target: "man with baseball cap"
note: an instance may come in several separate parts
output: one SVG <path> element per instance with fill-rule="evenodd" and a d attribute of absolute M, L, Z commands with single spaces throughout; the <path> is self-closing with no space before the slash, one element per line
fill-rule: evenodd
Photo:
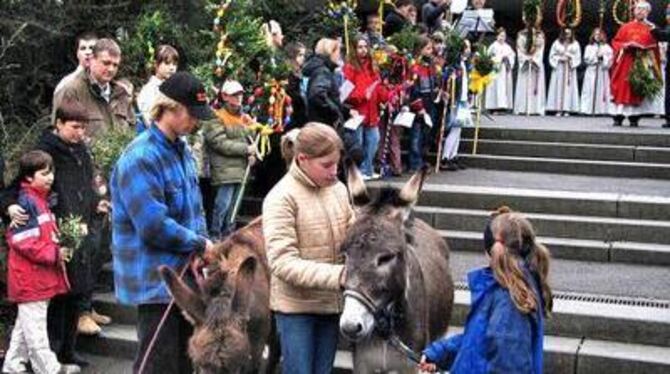
<path fill-rule="evenodd" d="M 116 296 L 122 304 L 138 306 L 137 328 L 140 341 L 133 372 L 138 372 L 144 362 L 143 373 L 191 373 L 192 369 L 187 354 L 187 342 L 192 333 L 192 327 L 175 307 L 170 310 L 161 329 L 157 328 L 170 302 L 170 297 L 157 269 L 161 264 L 177 269 L 186 265 L 191 254 L 211 249 L 212 243 L 207 239 L 205 221 L 194 160 L 182 137 L 195 131 L 199 121 L 212 118 L 204 87 L 194 76 L 185 72 L 178 72 L 161 84 L 151 112 L 155 124 L 137 137 L 122 154 L 111 177 L 112 214 L 113 230 L 112 247 Z M 148 348 L 155 333 L 157 337 L 150 352 Z"/>

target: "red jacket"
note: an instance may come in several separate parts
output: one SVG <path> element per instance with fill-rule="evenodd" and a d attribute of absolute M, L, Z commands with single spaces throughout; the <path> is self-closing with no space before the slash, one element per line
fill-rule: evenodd
<path fill-rule="evenodd" d="M 69 286 L 64 268 L 59 260 L 59 247 L 57 243 L 58 231 L 55 217 L 49 209 L 47 199 L 47 192 L 35 189 L 24 183 L 21 187 L 18 204 L 25 209 L 30 218 L 26 224 L 17 228 L 10 228 L 7 232 L 7 242 L 9 247 L 7 280 L 8 286 L 8 297 L 11 301 L 19 303 L 48 300 L 59 294 L 65 293 L 69 290 Z"/>
<path fill-rule="evenodd" d="M 376 127 L 379 123 L 379 116 L 380 104 L 388 101 L 388 91 L 382 82 L 379 73 L 373 69 L 372 63 L 371 59 L 367 59 L 362 64 L 360 68 L 348 63 L 343 67 L 344 76 L 347 80 L 354 84 L 355 87 L 346 101 L 352 108 L 365 117 L 364 125 L 368 127 Z"/>

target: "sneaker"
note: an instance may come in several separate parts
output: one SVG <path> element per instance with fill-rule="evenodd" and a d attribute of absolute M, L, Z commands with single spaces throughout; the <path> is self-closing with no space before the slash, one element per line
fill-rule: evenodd
<path fill-rule="evenodd" d="M 463 170 L 467 169 L 467 166 L 463 163 L 464 162 L 459 160 L 455 162 L 455 166 L 456 165 L 458 169 Z"/>
<path fill-rule="evenodd" d="M 362 179 L 363 181 L 367 181 L 371 180 L 372 177 L 367 175 L 362 175 Z"/>
<path fill-rule="evenodd" d="M 670 128 L 670 123 L 664 123 L 662 126 L 662 128 Z"/>
<path fill-rule="evenodd" d="M 81 372 L 81 368 L 79 366 L 71 364 L 64 364 L 60 366 L 62 367 L 61 368 L 58 373 L 61 374 L 72 374 L 79 373 Z"/>
<path fill-rule="evenodd" d="M 381 174 L 377 173 L 372 173 L 374 174 L 370 177 L 372 180 L 376 180 L 381 178 Z"/>
<path fill-rule="evenodd" d="M 89 313 L 85 313 L 80 316 L 78 320 L 77 329 L 77 333 L 84 335 L 98 335 L 101 331 L 100 326 L 94 321 Z"/>
<path fill-rule="evenodd" d="M 112 321 L 112 319 L 108 316 L 97 313 L 97 311 L 93 310 L 92 310 L 91 314 L 91 318 L 99 325 L 109 325 Z"/>

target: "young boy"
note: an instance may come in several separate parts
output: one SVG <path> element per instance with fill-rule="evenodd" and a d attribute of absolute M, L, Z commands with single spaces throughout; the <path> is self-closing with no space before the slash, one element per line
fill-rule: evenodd
<path fill-rule="evenodd" d="M 209 231 L 211 239 L 217 239 L 227 234 L 234 229 L 230 224 L 230 215 L 241 186 L 247 165 L 254 162 L 255 147 L 248 144 L 247 137 L 250 133 L 247 126 L 253 122 L 250 116 L 242 112 L 243 87 L 238 81 L 226 81 L 222 86 L 220 99 L 223 104 L 222 108 L 215 111 L 218 121 L 210 121 L 203 126 L 206 150 L 210 163 L 211 183 L 216 192 L 213 211 L 212 224 Z"/>
<path fill-rule="evenodd" d="M 72 257 L 72 250 L 58 245 L 58 231 L 55 218 L 49 208 L 48 196 L 55 177 L 52 158 L 44 151 L 31 151 L 22 156 L 19 162 L 19 172 L 20 190 L 18 202 L 30 218 L 25 225 L 8 228 L 7 239 L 9 248 L 8 263 L 8 299 L 18 304 L 18 312 L 2 371 L 4 373 L 25 373 L 29 362 L 34 373 L 76 373 L 81 370 L 77 365 L 61 365 L 50 347 L 47 331 L 47 310 L 50 299 L 57 295 L 68 292 L 69 287 L 64 264 Z"/>

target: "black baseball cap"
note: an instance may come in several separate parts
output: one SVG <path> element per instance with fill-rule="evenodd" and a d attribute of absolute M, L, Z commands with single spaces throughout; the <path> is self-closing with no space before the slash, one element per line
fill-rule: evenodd
<path fill-rule="evenodd" d="M 183 105 L 188 109 L 189 113 L 200 120 L 208 120 L 214 117 L 211 109 L 208 104 L 208 101 L 204 86 L 197 78 L 190 73 L 182 71 L 174 74 L 159 86 L 159 91 L 168 97 L 178 102 Z"/>

